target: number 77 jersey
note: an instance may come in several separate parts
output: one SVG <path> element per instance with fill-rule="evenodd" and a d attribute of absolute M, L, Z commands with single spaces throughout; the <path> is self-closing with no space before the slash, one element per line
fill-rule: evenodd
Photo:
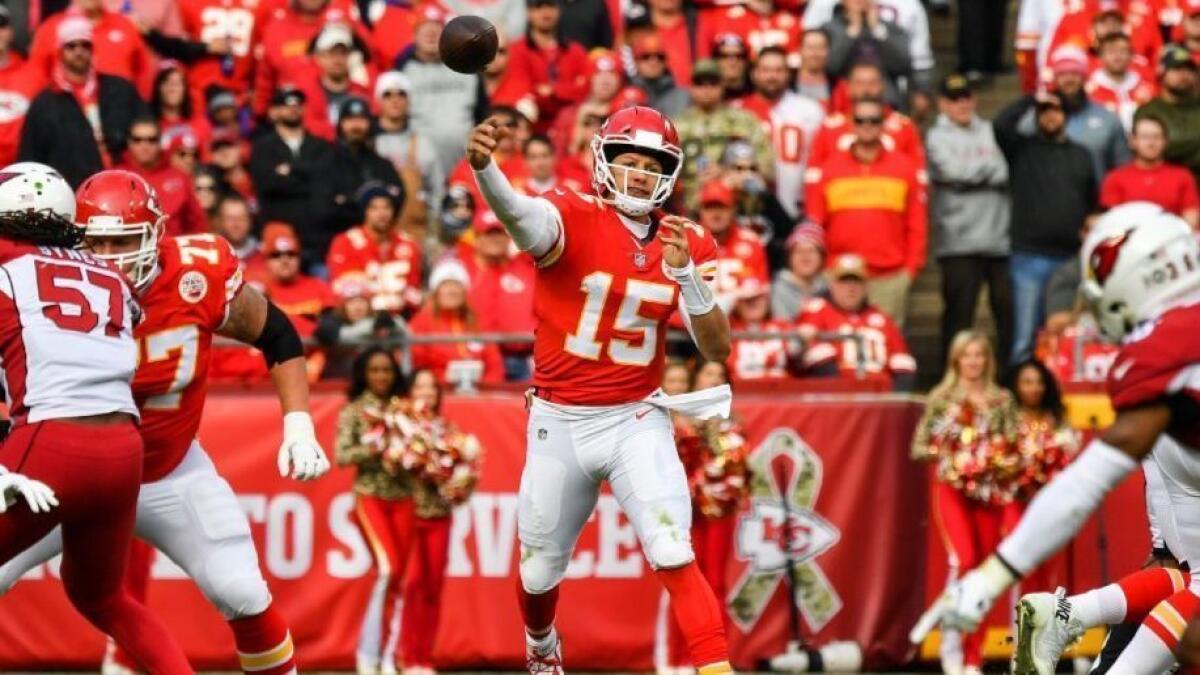
<path fill-rule="evenodd" d="M 541 196 L 555 206 L 563 223 L 559 243 L 539 261 L 535 298 L 536 318 L 533 386 L 550 395 L 552 401 L 575 405 L 614 405 L 638 401 L 654 391 L 660 384 L 665 357 L 665 334 L 668 320 L 678 305 L 679 286 L 662 271 L 663 246 L 657 237 L 657 226 L 652 226 L 646 241 L 638 241 L 614 209 L 591 196 L 559 189 Z M 685 228 L 692 259 L 709 284 L 716 275 L 716 243 L 706 231 L 694 224 Z"/>
<path fill-rule="evenodd" d="M 145 317 L 133 332 L 139 348 L 139 361 L 133 383 L 134 397 L 142 416 L 141 430 L 145 446 L 143 482 L 157 481 L 175 468 L 184 457 L 198 429 L 205 400 L 213 334 L 225 322 L 230 303 L 243 287 L 242 272 L 236 255 L 227 242 L 213 235 L 205 234 L 182 237 L 166 238 L 159 246 L 158 273 L 142 291 L 140 297 Z"/>

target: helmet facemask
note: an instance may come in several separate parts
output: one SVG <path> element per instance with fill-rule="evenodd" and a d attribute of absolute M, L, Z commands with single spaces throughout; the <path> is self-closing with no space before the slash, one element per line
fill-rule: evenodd
<path fill-rule="evenodd" d="M 659 134 L 645 134 L 657 137 L 652 140 L 638 138 L 646 132 L 639 132 L 633 137 L 623 136 L 593 137 L 592 148 L 594 157 L 593 182 L 597 193 L 603 201 L 612 205 L 623 214 L 633 217 L 643 216 L 660 207 L 670 198 L 682 166 L 682 153 L 675 147 L 662 142 Z M 660 163 L 664 170 L 660 173 L 633 167 L 621 166 L 614 172 L 613 160 L 618 156 L 631 152 L 652 157 Z M 631 174 L 645 175 L 651 179 L 653 186 L 648 197 L 640 197 L 629 194 L 629 178 Z M 622 173 L 622 179 L 618 181 L 615 173 Z"/>
<path fill-rule="evenodd" d="M 129 251 L 113 253 L 93 253 L 94 257 L 111 262 L 127 275 L 136 288 L 142 289 L 152 278 L 158 259 L 158 243 L 163 230 L 162 218 L 156 222 L 124 223 L 120 216 L 94 215 L 85 223 L 87 239 L 140 236 L 138 247 Z"/>

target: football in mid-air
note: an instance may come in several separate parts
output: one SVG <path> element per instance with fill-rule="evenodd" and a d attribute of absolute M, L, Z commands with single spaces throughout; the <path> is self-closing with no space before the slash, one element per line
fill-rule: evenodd
<path fill-rule="evenodd" d="M 453 18 L 445 26 L 439 39 L 439 53 L 444 64 L 454 71 L 466 74 L 474 74 L 480 72 L 495 58 L 498 47 L 498 37 L 494 25 L 484 18 L 471 15 L 464 15 Z"/>

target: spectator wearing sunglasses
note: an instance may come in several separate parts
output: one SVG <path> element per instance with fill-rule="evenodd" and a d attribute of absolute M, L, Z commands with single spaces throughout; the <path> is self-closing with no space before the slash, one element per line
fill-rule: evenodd
<path fill-rule="evenodd" d="M 752 89 L 749 76 L 750 68 L 749 52 L 744 40 L 736 33 L 725 32 L 716 35 L 712 49 L 712 58 L 717 63 L 724 99 L 729 101 L 738 99 L 751 93 Z"/>
<path fill-rule="evenodd" d="M 400 177 L 409 198 L 402 219 L 406 223 L 418 224 L 411 219 L 416 218 L 425 223 L 436 223 L 445 189 L 445 173 L 440 165 L 436 151 L 429 139 L 414 132 L 409 118 L 411 84 L 405 75 L 397 71 L 389 71 L 380 75 L 375 84 L 375 103 L 378 114 L 376 122 L 374 148 L 377 153 L 390 162 Z"/>
<path fill-rule="evenodd" d="M 158 122 L 153 117 L 145 117 L 134 122 L 130 127 L 129 146 L 125 162 L 119 168 L 126 169 L 144 178 L 156 190 L 160 206 L 167 217 L 165 234 L 170 236 L 201 233 L 209 231 L 207 218 L 193 190 L 191 174 L 181 170 L 166 156 Z"/>
<path fill-rule="evenodd" d="M 156 72 L 151 63 L 151 54 L 134 22 L 121 13 L 107 9 L 103 0 L 72 0 L 69 10 L 50 16 L 38 27 L 29 51 L 30 61 L 48 79 L 56 71 L 63 44 L 59 35 L 63 23 L 74 24 L 82 19 L 94 40 L 94 65 L 97 73 L 121 78 L 133 84 L 142 96 L 150 93 Z"/>
<path fill-rule="evenodd" d="M 635 40 L 632 49 L 636 73 L 631 79 L 631 83 L 645 93 L 647 100 L 646 105 L 656 109 L 668 116 L 673 118 L 682 113 L 689 103 L 689 93 L 677 85 L 674 77 L 667 67 L 668 56 L 664 42 L 656 33 L 646 33 Z"/>
<path fill-rule="evenodd" d="M 120 77 L 98 73 L 93 61 L 93 31 L 91 23 L 84 17 L 72 16 L 54 23 L 56 32 L 50 34 L 57 39 L 57 55 L 49 85 L 32 101 L 21 134 L 17 160 L 42 162 L 56 168 L 73 187 L 78 187 L 86 178 L 121 161 L 132 120 L 147 114 L 147 108 L 130 82 Z M 45 23 L 39 33 L 51 29 Z"/>
<path fill-rule="evenodd" d="M 849 253 L 861 256 L 869 274 L 867 284 L 871 301 L 903 327 L 911 284 L 925 263 L 927 236 L 926 225 L 927 215 L 924 173 L 905 155 L 888 149 L 882 140 L 886 107 L 882 100 L 861 98 L 852 105 L 854 139 L 848 151 L 832 154 L 821 167 L 810 167 L 806 174 L 807 215 L 825 229 L 827 251 L 831 258 Z"/>
<path fill-rule="evenodd" d="M 300 269 L 300 241 L 292 227 L 285 223 L 267 223 L 263 231 L 263 254 L 266 261 L 264 277 L 257 281 L 268 298 L 288 316 L 302 338 L 307 338 L 313 335 L 319 314 L 336 306 L 336 299 L 329 286 L 318 278 L 303 274 Z"/>
<path fill-rule="evenodd" d="M 509 69 L 515 77 L 526 82 L 533 92 L 538 114 L 536 132 L 545 133 L 562 109 L 586 96 L 589 65 L 586 53 L 578 43 L 566 41 L 559 34 L 561 11 L 557 0 L 527 0 L 528 27 L 524 36 L 510 44 Z"/>

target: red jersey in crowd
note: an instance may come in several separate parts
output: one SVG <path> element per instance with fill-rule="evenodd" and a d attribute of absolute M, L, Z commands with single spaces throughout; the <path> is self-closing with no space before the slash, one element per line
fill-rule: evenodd
<path fill-rule="evenodd" d="M 1060 382 L 1104 382 L 1118 350 L 1116 346 L 1101 339 L 1094 331 L 1086 332 L 1075 326 L 1068 326 L 1059 335 L 1044 331 L 1039 335 L 1036 354 L 1049 370 L 1054 373 Z"/>
<path fill-rule="evenodd" d="M 243 280 L 239 260 L 227 242 L 213 234 L 164 239 L 159 248 L 159 273 L 139 295 L 145 319 L 134 330 L 139 350 L 139 364 L 131 387 L 141 414 L 141 433 L 145 446 L 143 482 L 156 481 L 168 474 L 181 462 L 197 433 L 206 396 L 213 335 L 224 323 L 230 302 L 242 290 Z"/>
<path fill-rule="evenodd" d="M 788 91 L 777 101 L 773 102 L 756 93 L 735 101 L 734 105 L 754 113 L 762 122 L 771 142 L 775 156 L 775 194 L 781 205 L 793 216 L 801 215 L 804 196 L 804 173 L 807 166 L 812 165 L 811 150 L 825 118 L 825 109 L 817 101 Z"/>
<path fill-rule="evenodd" d="M 551 125 L 561 109 L 582 99 L 587 93 L 590 66 L 586 53 L 580 45 L 574 42 L 560 43 L 548 49 L 542 49 L 533 44 L 527 36 L 510 43 L 508 69 L 518 80 L 527 82 L 534 96 L 538 111 L 538 130 L 543 131 Z"/>
<path fill-rule="evenodd" d="M 832 155 L 840 151 L 847 151 L 854 140 L 852 121 L 846 112 L 836 112 L 826 116 L 823 124 L 813 140 L 808 160 L 808 167 L 819 167 Z M 883 128 L 883 142 L 886 149 L 897 152 L 910 158 L 916 167 L 923 170 L 926 166 L 925 152 L 918 130 L 910 118 L 889 108 L 885 113 Z"/>
<path fill-rule="evenodd" d="M 749 230 L 735 224 L 730 227 L 723 238 L 715 239 L 717 246 L 716 260 L 717 266 L 716 279 L 712 289 L 718 295 L 737 291 L 747 279 L 755 279 L 764 284 L 769 283 L 769 271 L 764 247 L 760 238 Z"/>
<path fill-rule="evenodd" d="M 302 15 L 287 5 L 279 6 L 269 13 L 262 28 L 258 62 L 256 66 L 253 97 L 253 111 L 259 115 L 265 114 L 274 91 L 282 83 L 298 83 L 304 80 L 309 69 L 314 68 L 309 57 L 309 46 L 327 22 L 340 22 L 349 24 L 367 44 L 371 43 L 357 22 L 357 11 L 351 0 L 331 0 L 320 15 L 314 18 Z"/>
<path fill-rule="evenodd" d="M 802 25 L 799 15 L 784 11 L 773 11 L 765 16 L 749 9 L 744 5 L 739 4 L 733 6 L 712 8 L 702 12 L 697 29 L 696 48 L 701 58 L 710 58 L 716 37 L 724 33 L 731 33 L 739 36 L 748 48 L 753 59 L 762 48 L 776 46 L 784 49 L 789 55 L 789 61 L 798 57 L 802 31 Z M 788 64 L 793 67 L 799 67 L 799 62 Z"/>
<path fill-rule="evenodd" d="M 480 260 L 478 256 L 470 256 L 462 260 L 470 278 L 469 302 L 476 312 L 481 330 L 500 332 L 533 333 L 536 326 L 534 310 L 534 291 L 536 280 L 536 269 L 528 255 L 522 254 L 510 258 L 499 264 L 489 264 Z M 521 343 L 501 346 L 503 352 L 513 354 L 529 354 L 532 350 L 532 344 Z"/>
<path fill-rule="evenodd" d="M 463 362 L 479 364 L 482 369 L 480 381 L 488 383 L 503 382 L 505 374 L 504 365 L 498 345 L 469 340 L 455 343 L 413 344 L 410 349 L 412 369 L 430 369 L 441 383 L 449 382 L 454 370 Z M 444 334 L 465 335 L 479 331 L 479 326 L 468 326 L 459 316 L 448 313 L 436 314 L 428 303 L 409 323 L 409 330 L 414 334 Z"/>
<path fill-rule="evenodd" d="M 731 330 L 779 333 L 779 337 L 760 339 L 734 339 L 731 344 L 731 351 L 727 363 L 731 378 L 734 382 L 782 380 L 788 376 L 788 333 L 792 332 L 793 327 L 785 321 L 771 320 L 763 322 L 748 322 L 733 318 L 730 323 Z"/>
<path fill-rule="evenodd" d="M 325 282 L 315 277 L 300 274 L 290 282 L 284 284 L 267 276 L 261 283 L 263 292 L 282 312 L 288 316 L 301 338 L 310 338 L 315 331 L 318 317 L 324 310 L 332 308 L 338 303 L 330 288 Z"/>
<path fill-rule="evenodd" d="M 380 71 L 390 70 L 398 55 L 413 42 L 415 29 L 420 17 L 418 10 L 419 3 L 386 2 L 381 16 L 373 22 L 372 33 L 375 37 L 374 41 L 375 56 Z"/>
<path fill-rule="evenodd" d="M 797 319 L 797 326 L 802 336 L 811 341 L 802 358 L 804 368 L 810 369 L 832 361 L 843 376 L 855 377 L 860 357 L 865 375 L 892 375 L 913 373 L 916 369 L 916 362 L 896 324 L 888 315 L 868 304 L 860 311 L 844 311 L 825 299 L 817 298 L 807 302 Z M 849 339 L 826 341 L 815 340 L 819 333 L 838 333 L 858 336 L 858 341 Z"/>
<path fill-rule="evenodd" d="M 1190 171 L 1180 166 L 1165 163 L 1153 168 L 1141 168 L 1132 162 L 1108 172 L 1101 185 L 1100 202 L 1106 209 L 1132 201 L 1148 201 L 1158 204 L 1171 213 L 1182 215 L 1184 211 L 1200 209 L 1200 202 L 1195 181 Z"/>
<path fill-rule="evenodd" d="M 383 242 L 377 242 L 364 226 L 358 226 L 338 235 L 332 240 L 327 261 L 334 292 L 340 294 L 342 285 L 365 280 L 374 310 L 400 312 L 420 307 L 422 296 L 421 286 L 422 258 L 419 244 L 406 234 L 396 229 L 389 233 Z"/>
<path fill-rule="evenodd" d="M 1200 368 L 1200 342 L 1194 338 L 1200 327 L 1200 303 L 1192 303 L 1169 310 L 1122 345 L 1110 370 L 1106 388 L 1114 409 L 1119 413 L 1152 402 L 1177 398 L 1184 410 L 1200 405 L 1200 383 L 1195 376 Z M 1193 450 L 1200 450 L 1200 416 L 1176 413 L 1166 433 L 1175 440 Z"/>
<path fill-rule="evenodd" d="M 98 73 L 122 77 L 131 82 L 145 98 L 149 94 L 155 75 L 151 62 L 153 53 L 145 43 L 134 23 L 121 14 L 102 10 L 98 19 L 92 23 L 93 33 L 93 65 Z M 37 28 L 30 48 L 29 59 L 38 68 L 41 75 L 49 79 L 59 58 L 57 36 L 58 26 L 66 17 L 75 15 L 75 10 L 68 10 L 51 16 Z"/>
<path fill-rule="evenodd" d="M 1059 46 L 1072 45 L 1088 51 L 1094 41 L 1093 22 L 1102 11 L 1111 11 L 1108 0 L 1077 0 L 1063 4 L 1067 8 L 1056 26 L 1046 54 L 1051 56 Z M 1137 12 L 1125 11 L 1125 33 L 1129 36 L 1133 53 L 1139 59 L 1146 63 L 1157 63 L 1160 50 L 1163 46 L 1162 35 L 1155 21 L 1141 11 Z"/>
<path fill-rule="evenodd" d="M 574 405 L 598 405 L 628 403 L 643 399 L 659 386 L 665 362 L 665 326 L 678 305 L 679 285 L 665 276 L 662 267 L 662 244 L 655 235 L 642 245 L 622 222 L 616 211 L 592 196 L 558 189 L 542 196 L 559 211 L 563 228 L 558 245 L 540 260 L 534 299 L 538 323 L 534 352 L 534 386 L 549 393 L 553 401 Z M 710 234 L 697 226 L 685 228 L 692 259 L 703 277 L 711 282 L 715 275 L 716 245 Z"/>
<path fill-rule="evenodd" d="M 7 61 L 0 69 L 0 166 L 6 166 L 16 161 L 21 131 L 26 113 L 32 100 L 44 87 L 46 81 L 44 75 L 15 52 L 10 50 L 7 55 Z"/>
<path fill-rule="evenodd" d="M 1158 92 L 1158 86 L 1152 77 L 1148 77 L 1138 70 L 1130 69 L 1122 80 L 1117 81 L 1101 68 L 1092 72 L 1085 85 L 1086 92 L 1091 100 L 1105 107 L 1118 116 L 1126 130 L 1131 129 L 1134 114 L 1139 107 L 1154 98 Z"/>
<path fill-rule="evenodd" d="M 308 133 L 335 143 L 337 135 L 337 123 L 340 112 L 339 106 L 330 104 L 326 90 L 321 83 L 319 70 L 314 66 L 306 69 L 298 68 L 290 82 L 305 93 L 304 117 L 303 126 Z M 373 92 L 368 88 L 353 81 L 348 81 L 347 95 L 369 101 L 373 99 Z"/>
<path fill-rule="evenodd" d="M 659 25 L 655 27 L 656 34 L 661 41 L 661 45 L 667 56 L 667 66 L 677 85 L 686 88 L 691 81 L 691 75 L 694 58 L 692 35 L 689 30 L 688 23 L 682 12 L 671 25 Z"/>
<path fill-rule="evenodd" d="M 202 101 L 205 88 L 215 84 L 231 90 L 244 103 L 253 80 L 256 57 L 255 46 L 261 44 L 261 35 L 266 16 L 265 6 L 257 0 L 180 0 L 180 7 L 185 33 L 192 40 L 205 43 L 224 37 L 229 43 L 231 52 L 228 56 L 202 58 L 189 66 L 188 81 L 194 100 Z"/>
<path fill-rule="evenodd" d="M 884 275 L 906 270 L 914 277 L 925 264 L 927 235 L 926 182 L 923 171 L 916 168 L 910 158 L 898 152 L 881 149 L 874 163 L 862 163 L 849 151 L 836 152 L 819 167 L 810 167 L 806 175 L 807 216 L 825 229 L 828 255 L 832 257 L 844 253 L 857 253 L 866 260 L 871 275 Z"/>
<path fill-rule="evenodd" d="M 122 164 L 118 168 L 132 172 L 144 178 L 154 189 L 158 196 L 161 208 L 168 217 L 165 226 L 165 233 L 170 236 L 206 233 L 210 231 L 207 218 L 195 195 L 190 177 L 184 172 L 174 167 L 164 158 L 155 168 L 147 169 L 130 162 Z"/>

